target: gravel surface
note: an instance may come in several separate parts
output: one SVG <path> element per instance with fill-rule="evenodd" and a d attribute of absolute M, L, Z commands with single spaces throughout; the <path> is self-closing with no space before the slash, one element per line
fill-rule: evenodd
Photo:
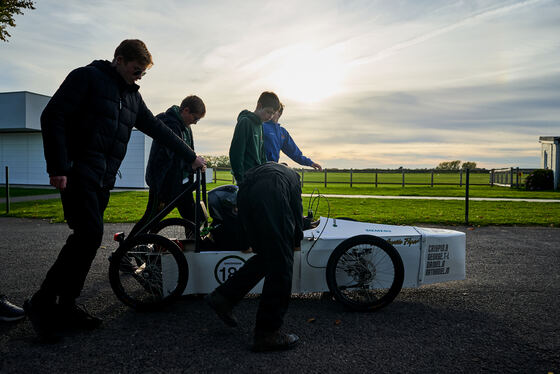
<path fill-rule="evenodd" d="M 403 290 L 391 305 L 377 313 L 360 313 L 348 311 L 334 301 L 321 299 L 319 294 L 293 296 L 285 323 L 286 330 L 300 335 L 301 344 L 293 351 L 255 354 L 249 350 L 258 298 L 247 298 L 234 310 L 240 321 L 240 328 L 230 329 L 217 319 L 200 298 L 184 298 L 158 313 L 138 313 L 124 306 L 113 294 L 108 281 L 108 254 L 117 247 L 112 240 L 112 233 L 132 228 L 127 224 L 107 224 L 105 237 L 87 280 L 80 300 L 94 314 L 104 319 L 103 327 L 93 332 L 67 334 L 60 344 L 44 345 L 36 342 L 30 322 L 0 323 L 0 373 L 95 373 L 99 372 L 138 373 L 225 372 L 297 372 L 322 373 L 331 372 L 468 373 L 479 372 L 560 373 L 560 228 L 509 227 L 453 228 L 467 233 L 467 280 Z M 52 224 L 39 220 L 0 218 L 0 255 L 1 263 L 0 290 L 19 305 L 37 289 L 70 231 L 65 224 Z"/>

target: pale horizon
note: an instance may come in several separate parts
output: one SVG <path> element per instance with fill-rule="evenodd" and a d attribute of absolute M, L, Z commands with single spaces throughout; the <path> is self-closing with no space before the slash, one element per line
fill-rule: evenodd
<path fill-rule="evenodd" d="M 98 59 L 111 59 L 115 48 L 124 38 L 139 38 L 146 43 L 156 63 L 139 83 L 145 102 L 155 115 L 178 103 L 187 95 L 196 94 L 206 102 L 207 116 L 193 127 L 197 154 L 227 155 L 238 113 L 244 109 L 254 110 L 259 93 L 266 90 L 275 91 L 286 106 L 281 121 L 305 155 L 327 168 L 433 168 L 445 160 L 475 161 L 480 168 L 514 167 L 536 168 L 540 165 L 540 136 L 560 136 L 560 2 L 556 0 L 498 1 L 399 1 L 291 1 L 199 2 L 145 1 L 98 2 L 36 0 L 35 8 L 15 17 L 17 27 L 8 29 L 11 35 L 8 43 L 0 43 L 0 92 L 29 91 L 51 97 L 70 71 Z M 279 160 L 294 165 L 285 155 Z"/>

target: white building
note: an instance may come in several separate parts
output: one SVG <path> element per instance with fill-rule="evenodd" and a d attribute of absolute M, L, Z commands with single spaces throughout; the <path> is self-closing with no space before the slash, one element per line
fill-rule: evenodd
<path fill-rule="evenodd" d="M 541 144 L 541 168 L 545 169 L 549 169 L 553 171 L 554 179 L 554 189 L 557 190 L 558 188 L 560 177 L 560 160 L 559 147 L 560 137 L 548 136 L 541 136 L 539 140 Z"/>
<path fill-rule="evenodd" d="M 5 167 L 9 166 L 9 183 L 15 185 L 48 185 L 49 181 L 44 157 L 40 121 L 40 116 L 51 97 L 24 91 L 16 92 L 0 93 L 0 165 L 2 169 L 0 173 L 0 183 L 5 183 Z M 152 140 L 139 131 L 133 130 L 126 155 L 120 169 L 120 178 L 118 175 L 115 187 L 134 188 L 142 188 L 147 187 L 145 180 L 145 172 Z"/>

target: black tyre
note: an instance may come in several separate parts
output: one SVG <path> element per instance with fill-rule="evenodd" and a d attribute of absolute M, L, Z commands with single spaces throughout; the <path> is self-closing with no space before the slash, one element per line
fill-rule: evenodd
<path fill-rule="evenodd" d="M 124 242 L 111 256 L 109 270 L 109 278 L 112 289 L 118 298 L 127 305 L 140 310 L 151 310 L 159 308 L 177 298 L 181 295 L 186 287 L 188 278 L 188 263 L 183 253 L 175 243 L 161 236 L 150 234 L 143 234 Z"/>
<path fill-rule="evenodd" d="M 160 222 L 151 229 L 149 233 L 157 234 L 173 241 L 179 246 L 181 250 L 186 250 L 191 245 L 194 249 L 195 233 L 195 227 L 194 223 L 188 220 L 180 218 L 169 218 Z"/>
<path fill-rule="evenodd" d="M 335 299 L 351 309 L 362 311 L 373 311 L 381 309 L 391 303 L 401 290 L 404 278 L 404 269 L 402 260 L 396 249 L 385 240 L 371 235 L 360 235 L 345 240 L 336 247 L 329 259 L 326 272 L 328 286 Z"/>

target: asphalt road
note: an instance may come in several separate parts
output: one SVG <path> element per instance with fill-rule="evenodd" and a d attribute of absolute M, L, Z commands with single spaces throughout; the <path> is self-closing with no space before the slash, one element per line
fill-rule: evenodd
<path fill-rule="evenodd" d="M 158 313 L 138 313 L 124 306 L 112 293 L 107 277 L 108 255 L 116 247 L 112 239 L 112 232 L 131 229 L 128 224 L 107 224 L 105 238 L 85 285 L 81 300 L 91 312 L 105 319 L 103 327 L 93 332 L 68 334 L 59 344 L 43 345 L 36 343 L 30 321 L 0 324 L 0 373 L 70 373 L 109 372 L 132 373 L 235 372 L 374 373 L 470 373 L 477 372 L 560 373 L 560 228 L 518 227 L 454 228 L 467 233 L 467 280 L 403 290 L 391 305 L 376 313 L 349 312 L 334 301 L 320 299 L 319 295 L 293 296 L 285 323 L 286 330 L 297 333 L 302 343 L 293 351 L 258 354 L 249 351 L 258 298 L 245 299 L 235 310 L 242 326 L 231 330 L 218 320 L 200 299 L 183 299 Z M 36 220 L 0 218 L 0 292 L 7 294 L 12 301 L 20 304 L 36 290 L 70 231 L 65 225 Z"/>

